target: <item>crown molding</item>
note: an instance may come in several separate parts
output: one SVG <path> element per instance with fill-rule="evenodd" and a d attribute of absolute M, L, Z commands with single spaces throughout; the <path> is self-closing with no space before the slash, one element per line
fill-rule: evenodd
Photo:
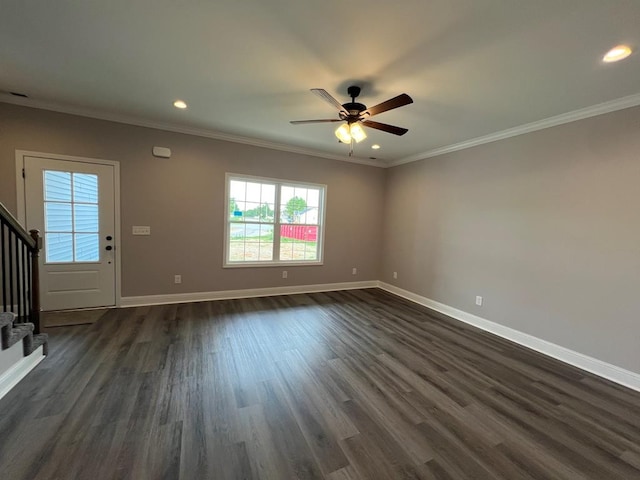
<path fill-rule="evenodd" d="M 292 153 L 382 168 L 386 168 L 387 164 L 380 160 L 372 160 L 359 157 L 351 157 L 326 153 L 321 151 L 263 140 L 255 138 L 246 137 L 203 128 L 189 127 L 169 123 L 157 122 L 132 116 L 112 113 L 81 107 L 76 107 L 54 103 L 16 97 L 9 94 L 0 94 L 0 103 L 5 103 L 85 117 L 125 124 L 202 137 Z"/>
<path fill-rule="evenodd" d="M 591 106 L 533 122 L 454 144 L 437 148 L 421 153 L 408 156 L 398 160 L 389 162 L 386 166 L 392 167 L 442 155 L 501 140 L 576 121 L 636 106 L 640 105 L 640 93 Z"/>
<path fill-rule="evenodd" d="M 387 161 L 337 155 L 300 147 L 206 129 L 153 121 L 131 116 L 103 112 L 97 110 L 15 97 L 8 94 L 0 93 L 0 103 L 5 103 L 34 108 L 137 126 L 208 138 L 310 156 L 381 168 L 389 168 L 446 154 L 564 124 L 640 105 L 640 93 L 587 107 L 468 140 L 415 154 L 396 160 Z"/>

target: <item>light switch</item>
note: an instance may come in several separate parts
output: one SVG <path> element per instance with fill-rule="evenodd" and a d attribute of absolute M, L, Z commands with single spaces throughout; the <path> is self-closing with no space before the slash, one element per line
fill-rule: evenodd
<path fill-rule="evenodd" d="M 135 235 L 151 235 L 150 226 L 133 226 L 132 229 L 132 234 Z"/>

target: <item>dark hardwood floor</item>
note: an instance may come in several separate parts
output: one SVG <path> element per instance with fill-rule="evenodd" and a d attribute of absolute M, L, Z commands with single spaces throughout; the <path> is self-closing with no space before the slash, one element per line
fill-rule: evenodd
<path fill-rule="evenodd" d="M 58 479 L 183 479 L 338 479 L 640 479 L 640 393 L 628 390 L 378 290 L 365 290 L 111 310 L 96 324 L 50 329 L 50 356 L 0 403 L 0 478 L 9 480 Z"/>

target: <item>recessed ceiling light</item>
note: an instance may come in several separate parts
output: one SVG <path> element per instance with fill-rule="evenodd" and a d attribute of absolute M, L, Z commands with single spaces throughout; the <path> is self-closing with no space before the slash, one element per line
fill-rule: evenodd
<path fill-rule="evenodd" d="M 632 54 L 632 50 L 629 46 L 625 45 L 618 45 L 610 50 L 606 53 L 602 60 L 607 63 L 617 62 L 626 58 Z"/>
<path fill-rule="evenodd" d="M 375 144 L 370 147 L 375 150 L 382 148 L 379 146 L 381 145 L 376 144 Z"/>
<path fill-rule="evenodd" d="M 187 104 L 183 101 L 181 100 L 177 100 L 172 104 L 177 108 L 181 109 L 185 109 L 187 108 Z"/>

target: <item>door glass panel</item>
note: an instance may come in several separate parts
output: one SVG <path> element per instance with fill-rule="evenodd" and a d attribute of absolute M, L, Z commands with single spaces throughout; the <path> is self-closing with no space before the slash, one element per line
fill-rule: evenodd
<path fill-rule="evenodd" d="M 97 233 L 99 229 L 98 222 L 98 205 L 80 204 L 74 204 L 74 230 L 77 232 L 90 232 Z"/>
<path fill-rule="evenodd" d="M 45 202 L 45 217 L 46 219 L 45 228 L 47 232 L 70 232 L 72 229 L 72 207 L 70 203 L 63 203 Z"/>
<path fill-rule="evenodd" d="M 45 236 L 45 243 L 47 262 L 73 262 L 73 239 L 71 234 L 65 233 L 47 233 Z"/>
<path fill-rule="evenodd" d="M 98 177 L 94 174 L 76 173 L 44 170 L 44 193 L 46 262 L 50 263 L 63 262 L 95 262 L 100 260 L 99 222 L 98 199 Z"/>
<path fill-rule="evenodd" d="M 64 201 L 69 202 L 72 200 L 71 189 L 71 172 L 49 171 L 44 171 L 44 189 L 45 193 L 44 197 L 45 201 Z"/>
<path fill-rule="evenodd" d="M 74 236 L 74 249 L 75 261 L 80 262 L 86 262 L 99 261 L 99 234 L 80 234 L 76 233 Z"/>
<path fill-rule="evenodd" d="M 96 175 L 91 174 L 73 173 L 73 196 L 75 202 L 83 202 L 97 204 L 98 202 L 98 179 Z"/>

